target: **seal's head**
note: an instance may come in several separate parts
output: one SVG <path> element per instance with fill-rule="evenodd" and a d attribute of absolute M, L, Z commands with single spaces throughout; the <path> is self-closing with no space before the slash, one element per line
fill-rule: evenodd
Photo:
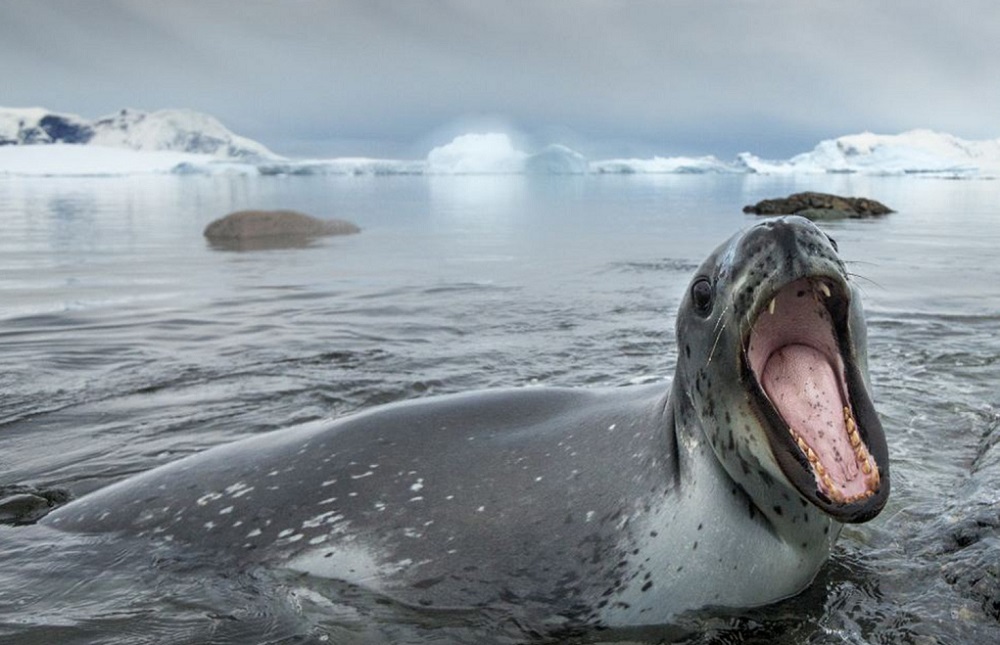
<path fill-rule="evenodd" d="M 762 486 L 785 485 L 836 521 L 863 522 L 880 513 L 889 493 L 889 467 L 885 437 L 871 399 L 867 370 L 865 323 L 857 291 L 850 281 L 834 241 L 811 222 L 799 216 L 768 220 L 734 236 L 703 263 L 692 281 L 678 317 L 679 360 L 677 376 L 695 380 L 686 388 L 691 409 L 727 472 L 753 496 Z"/>

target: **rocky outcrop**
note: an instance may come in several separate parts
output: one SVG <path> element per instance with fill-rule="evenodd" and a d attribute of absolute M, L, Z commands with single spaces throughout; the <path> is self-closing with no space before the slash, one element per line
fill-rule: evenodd
<path fill-rule="evenodd" d="M 240 250 L 304 246 L 316 238 L 327 236 L 352 234 L 360 232 L 360 228 L 351 222 L 339 219 L 322 219 L 291 210 L 247 210 L 231 213 L 210 223 L 204 231 L 204 235 L 213 246 Z"/>
<path fill-rule="evenodd" d="M 743 208 L 744 213 L 766 216 L 787 215 L 799 215 L 814 220 L 823 219 L 864 218 L 884 215 L 894 211 L 876 200 L 862 197 L 844 197 L 831 194 L 812 192 L 801 192 L 782 198 L 763 200 L 753 205 L 748 205 Z"/>

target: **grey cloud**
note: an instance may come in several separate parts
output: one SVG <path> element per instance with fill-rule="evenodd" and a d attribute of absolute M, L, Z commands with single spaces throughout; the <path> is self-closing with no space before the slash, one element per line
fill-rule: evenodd
<path fill-rule="evenodd" d="M 0 71 L 5 79 L 4 104 L 36 104 L 93 117 L 127 105 L 146 109 L 179 105 L 213 113 L 229 126 L 280 151 L 337 154 L 415 154 L 433 138 L 472 120 L 502 121 L 535 138 L 569 137 L 586 146 L 661 153 L 700 152 L 726 155 L 749 148 L 762 154 L 786 155 L 812 147 L 817 139 L 867 129 L 889 132 L 926 126 L 972 138 L 996 138 L 1000 96 L 993 63 L 1000 59 L 1000 41 L 993 32 L 999 12 L 992 0 L 965 2 L 961 9 L 935 2 L 893 0 L 888 2 L 784 0 L 469 2 L 449 1 L 263 2 L 177 1 L 156 3 L 139 0 L 94 3 L 35 1 L 5 3 L 0 10 Z"/>

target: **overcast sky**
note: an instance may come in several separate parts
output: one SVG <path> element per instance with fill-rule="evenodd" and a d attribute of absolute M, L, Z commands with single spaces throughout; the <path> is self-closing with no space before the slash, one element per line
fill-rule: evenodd
<path fill-rule="evenodd" d="M 93 118 L 127 107 L 149 110 L 185 106 L 214 115 L 230 128 L 288 155 L 362 155 L 420 157 L 461 131 L 505 129 L 523 135 L 531 145 L 564 142 L 590 155 L 715 154 L 725 158 L 744 150 L 776 158 L 811 149 L 820 139 L 866 130 L 889 134 L 921 126 L 973 139 L 1000 138 L 1000 3 L 995 0 L 944 1 L 904 0 L 565 0 L 317 1 L 118 0 L 101 2 L 5 0 L 0 5 L 0 106 L 40 106 Z"/>

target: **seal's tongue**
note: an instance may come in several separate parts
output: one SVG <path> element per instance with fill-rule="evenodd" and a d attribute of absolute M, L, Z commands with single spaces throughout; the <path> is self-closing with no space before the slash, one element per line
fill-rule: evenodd
<path fill-rule="evenodd" d="M 752 370 L 771 403 L 783 419 L 799 448 L 811 464 L 818 487 L 836 502 L 850 501 L 870 494 L 870 487 L 862 466 L 869 463 L 869 457 L 854 424 L 843 367 L 830 315 L 823 301 L 829 294 L 829 289 L 808 279 L 800 279 L 783 288 L 756 321 L 751 332 L 748 358 Z"/>
<path fill-rule="evenodd" d="M 844 412 L 850 405 L 842 398 L 840 384 L 833 367 L 822 353 L 807 345 L 792 344 L 784 346 L 773 352 L 764 367 L 760 382 L 772 403 L 792 430 L 804 443 L 829 474 L 834 486 L 819 476 L 818 481 L 847 499 L 864 493 L 867 487 L 863 477 L 859 477 L 860 470 L 849 438 Z"/>

